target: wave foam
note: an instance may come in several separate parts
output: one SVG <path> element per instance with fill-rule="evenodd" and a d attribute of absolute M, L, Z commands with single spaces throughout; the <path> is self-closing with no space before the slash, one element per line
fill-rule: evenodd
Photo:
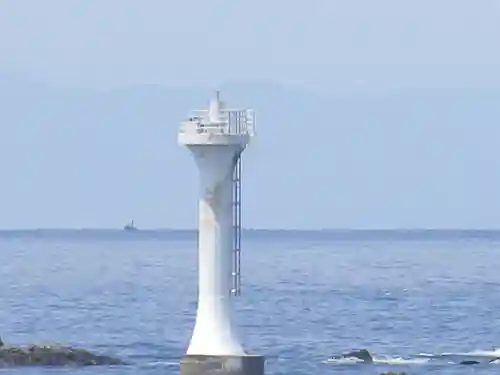
<path fill-rule="evenodd" d="M 374 358 L 373 356 L 373 363 L 375 364 L 396 365 L 400 365 L 421 364 L 425 364 L 429 362 L 431 360 L 428 358 L 405 358 L 401 357 L 385 358 L 379 358 L 375 356 Z"/>
<path fill-rule="evenodd" d="M 426 358 L 414 358 L 392 357 L 384 357 L 386 358 L 373 357 L 373 364 L 394 365 L 426 364 L 430 360 Z M 335 364 L 344 365 L 364 363 L 365 362 L 356 358 L 348 357 L 350 358 L 330 358 L 325 362 Z"/>
<path fill-rule="evenodd" d="M 434 354 L 428 353 L 420 353 L 414 356 L 407 357 L 395 356 L 372 355 L 373 357 L 373 364 L 392 365 L 401 365 L 448 364 L 459 364 L 463 361 L 469 360 L 476 361 L 482 364 L 500 364 L 500 349 L 495 348 L 491 350 L 474 350 L 469 352 L 445 353 Z M 353 357 L 347 358 L 329 358 L 326 362 L 336 364 L 355 364 L 364 363 L 364 361 Z"/>

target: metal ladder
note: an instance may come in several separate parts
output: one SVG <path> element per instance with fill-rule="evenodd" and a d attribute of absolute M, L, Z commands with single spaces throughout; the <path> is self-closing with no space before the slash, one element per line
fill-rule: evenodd
<path fill-rule="evenodd" d="M 238 296 L 241 294 L 241 158 L 238 157 L 233 174 L 232 205 L 233 212 L 232 216 L 233 224 L 233 233 L 232 256 L 232 282 L 231 295 Z"/>

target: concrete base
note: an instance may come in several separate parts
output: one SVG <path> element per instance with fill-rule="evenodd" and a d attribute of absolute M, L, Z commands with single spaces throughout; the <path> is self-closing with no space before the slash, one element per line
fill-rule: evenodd
<path fill-rule="evenodd" d="M 264 375 L 264 364 L 265 360 L 263 356 L 252 355 L 242 356 L 224 356 L 186 355 L 181 361 L 181 375 Z"/>

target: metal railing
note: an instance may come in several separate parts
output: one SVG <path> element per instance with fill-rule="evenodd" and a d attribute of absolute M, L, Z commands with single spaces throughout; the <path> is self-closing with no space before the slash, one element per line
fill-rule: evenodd
<path fill-rule="evenodd" d="M 246 135 L 255 136 L 255 115 L 253 110 L 226 110 L 221 111 L 219 121 L 215 123 L 209 120 L 208 110 L 199 110 L 193 111 L 192 116 L 186 121 L 182 122 L 179 132 L 182 133 L 208 133 L 215 134 L 238 135 Z"/>

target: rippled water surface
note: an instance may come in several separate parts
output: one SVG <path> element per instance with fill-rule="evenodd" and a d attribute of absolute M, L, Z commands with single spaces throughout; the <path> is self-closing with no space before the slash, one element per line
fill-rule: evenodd
<path fill-rule="evenodd" d="M 412 374 L 446 374 L 495 373 L 500 370 L 495 364 L 470 366 L 410 360 L 420 353 L 465 353 L 500 346 L 500 235 L 474 237 L 455 235 L 430 238 L 423 234 L 410 239 L 390 234 L 373 236 L 353 233 L 347 236 L 336 235 L 288 233 L 264 234 L 258 232 L 244 237 L 243 274 L 243 294 L 237 301 L 238 317 L 246 348 L 267 356 L 266 373 L 270 375 L 285 374 L 375 374 L 385 370 L 406 371 Z M 131 367 L 113 368 L 0 370 L 17 374 L 52 374 L 64 372 L 78 374 L 177 374 L 179 370 L 177 363 L 187 347 L 193 327 L 196 304 L 196 240 L 194 236 L 168 233 L 57 232 L 46 234 L 39 232 L 5 232 L 0 235 L 0 333 L 9 344 L 22 344 L 55 342 L 81 346 L 128 358 L 134 363 Z M 378 360 L 376 365 L 325 363 L 328 358 L 345 350 L 360 347 L 370 349 Z"/>

